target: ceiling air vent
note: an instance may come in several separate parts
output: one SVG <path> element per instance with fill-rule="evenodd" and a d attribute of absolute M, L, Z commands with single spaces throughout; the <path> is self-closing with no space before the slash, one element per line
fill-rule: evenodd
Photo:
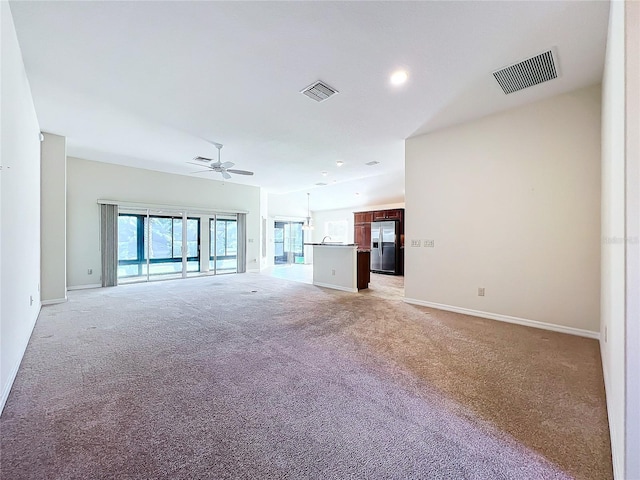
<path fill-rule="evenodd" d="M 559 77 L 556 67 L 556 63 L 551 49 L 545 52 L 492 73 L 506 95 Z"/>
<path fill-rule="evenodd" d="M 322 102 L 335 94 L 340 92 L 321 81 L 317 81 L 307 87 L 301 91 L 301 93 L 314 100 L 318 102 Z"/>
<path fill-rule="evenodd" d="M 380 163 L 379 161 L 371 161 L 366 163 L 365 164 L 365 165 L 372 166 L 376 165 Z"/>
<path fill-rule="evenodd" d="M 314 184 L 317 186 L 325 186 L 328 184 L 323 182 L 319 182 Z"/>

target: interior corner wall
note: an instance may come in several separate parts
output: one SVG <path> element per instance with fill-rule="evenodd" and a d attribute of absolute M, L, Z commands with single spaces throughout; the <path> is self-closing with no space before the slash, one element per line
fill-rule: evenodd
<path fill-rule="evenodd" d="M 64 302 L 67 297 L 66 278 L 66 137 L 47 133 L 43 133 L 44 139 L 41 144 L 41 235 L 43 239 L 41 243 L 41 299 L 44 304 Z"/>
<path fill-rule="evenodd" d="M 1 385 L 0 412 L 6 401 L 38 315 L 40 307 L 39 283 L 40 279 L 40 155 L 39 126 L 8 2 L 2 1 L 0 5 L 2 67 L 1 72 L 1 112 L 0 153 L 0 302 L 0 371 Z"/>
<path fill-rule="evenodd" d="M 640 364 L 637 341 L 640 340 L 638 318 L 638 244 L 640 208 L 638 197 L 639 172 L 638 145 L 640 141 L 638 131 L 639 99 L 638 60 L 640 53 L 638 26 L 640 22 L 640 10 L 635 2 L 612 1 L 610 5 L 609 24 L 603 83 L 602 142 L 602 232 L 601 346 L 615 479 L 640 478 L 640 461 L 637 454 L 640 443 L 640 413 L 637 407 L 637 400 L 640 390 L 638 375 Z"/>
<path fill-rule="evenodd" d="M 101 284 L 100 221 L 98 199 L 112 200 L 122 202 L 196 208 L 222 212 L 227 211 L 247 211 L 247 271 L 256 270 L 260 256 L 260 189 L 256 187 L 123 166 L 68 157 L 67 162 L 67 283 L 69 288 Z"/>
<path fill-rule="evenodd" d="M 625 169 L 626 182 L 625 195 L 626 264 L 625 341 L 625 443 L 625 473 L 628 478 L 640 478 L 640 457 L 637 453 L 640 449 L 640 374 L 640 280 L 640 2 L 625 2 L 625 132 L 626 136 Z"/>
<path fill-rule="evenodd" d="M 411 246 L 411 240 L 434 240 L 435 248 L 409 247 L 405 248 L 405 299 L 410 302 L 596 337 L 599 329 L 600 247 L 600 85 L 575 91 L 426 135 L 408 139 L 406 143 L 406 185 L 405 244 Z M 478 288 L 485 288 L 485 296 L 478 296 Z"/>

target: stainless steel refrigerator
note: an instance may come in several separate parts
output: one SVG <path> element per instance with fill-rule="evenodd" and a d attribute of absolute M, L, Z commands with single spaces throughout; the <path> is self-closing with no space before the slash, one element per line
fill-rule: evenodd
<path fill-rule="evenodd" d="M 399 221 L 377 221 L 371 223 L 371 271 L 380 273 L 399 274 L 399 260 L 400 248 Z"/>

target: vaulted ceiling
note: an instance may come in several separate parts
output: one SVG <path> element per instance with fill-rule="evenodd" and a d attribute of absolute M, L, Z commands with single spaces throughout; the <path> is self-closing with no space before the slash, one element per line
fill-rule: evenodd
<path fill-rule="evenodd" d="M 110 2 L 10 2 L 41 129 L 68 137 L 68 155 L 186 175 L 198 168 L 185 163 L 198 155 L 213 157 L 216 151 L 206 140 L 223 143 L 222 158 L 256 174 L 251 177 L 235 176 L 229 181 L 260 186 L 275 194 L 291 193 L 306 201 L 306 192 L 313 192 L 312 210 L 398 202 L 404 199 L 404 139 L 602 81 L 609 2 L 552 1 L 390 2 Z M 561 74 L 557 79 L 505 96 L 491 72 L 549 49 L 555 48 Z M 299 92 L 318 79 L 340 91 L 319 104 Z M 407 83 L 393 87 L 388 77 L 399 68 L 408 71 Z M 221 181 L 219 173 L 196 174 Z"/>

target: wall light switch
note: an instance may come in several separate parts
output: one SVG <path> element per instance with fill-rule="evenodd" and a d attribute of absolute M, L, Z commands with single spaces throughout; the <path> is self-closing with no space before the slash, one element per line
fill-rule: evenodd
<path fill-rule="evenodd" d="M 419 240 L 411 240 L 411 246 L 414 247 L 420 247 L 421 245 L 421 241 Z"/>
<path fill-rule="evenodd" d="M 429 247 L 434 248 L 435 246 L 435 241 L 430 239 L 428 240 L 424 240 L 424 245 L 425 247 Z"/>

